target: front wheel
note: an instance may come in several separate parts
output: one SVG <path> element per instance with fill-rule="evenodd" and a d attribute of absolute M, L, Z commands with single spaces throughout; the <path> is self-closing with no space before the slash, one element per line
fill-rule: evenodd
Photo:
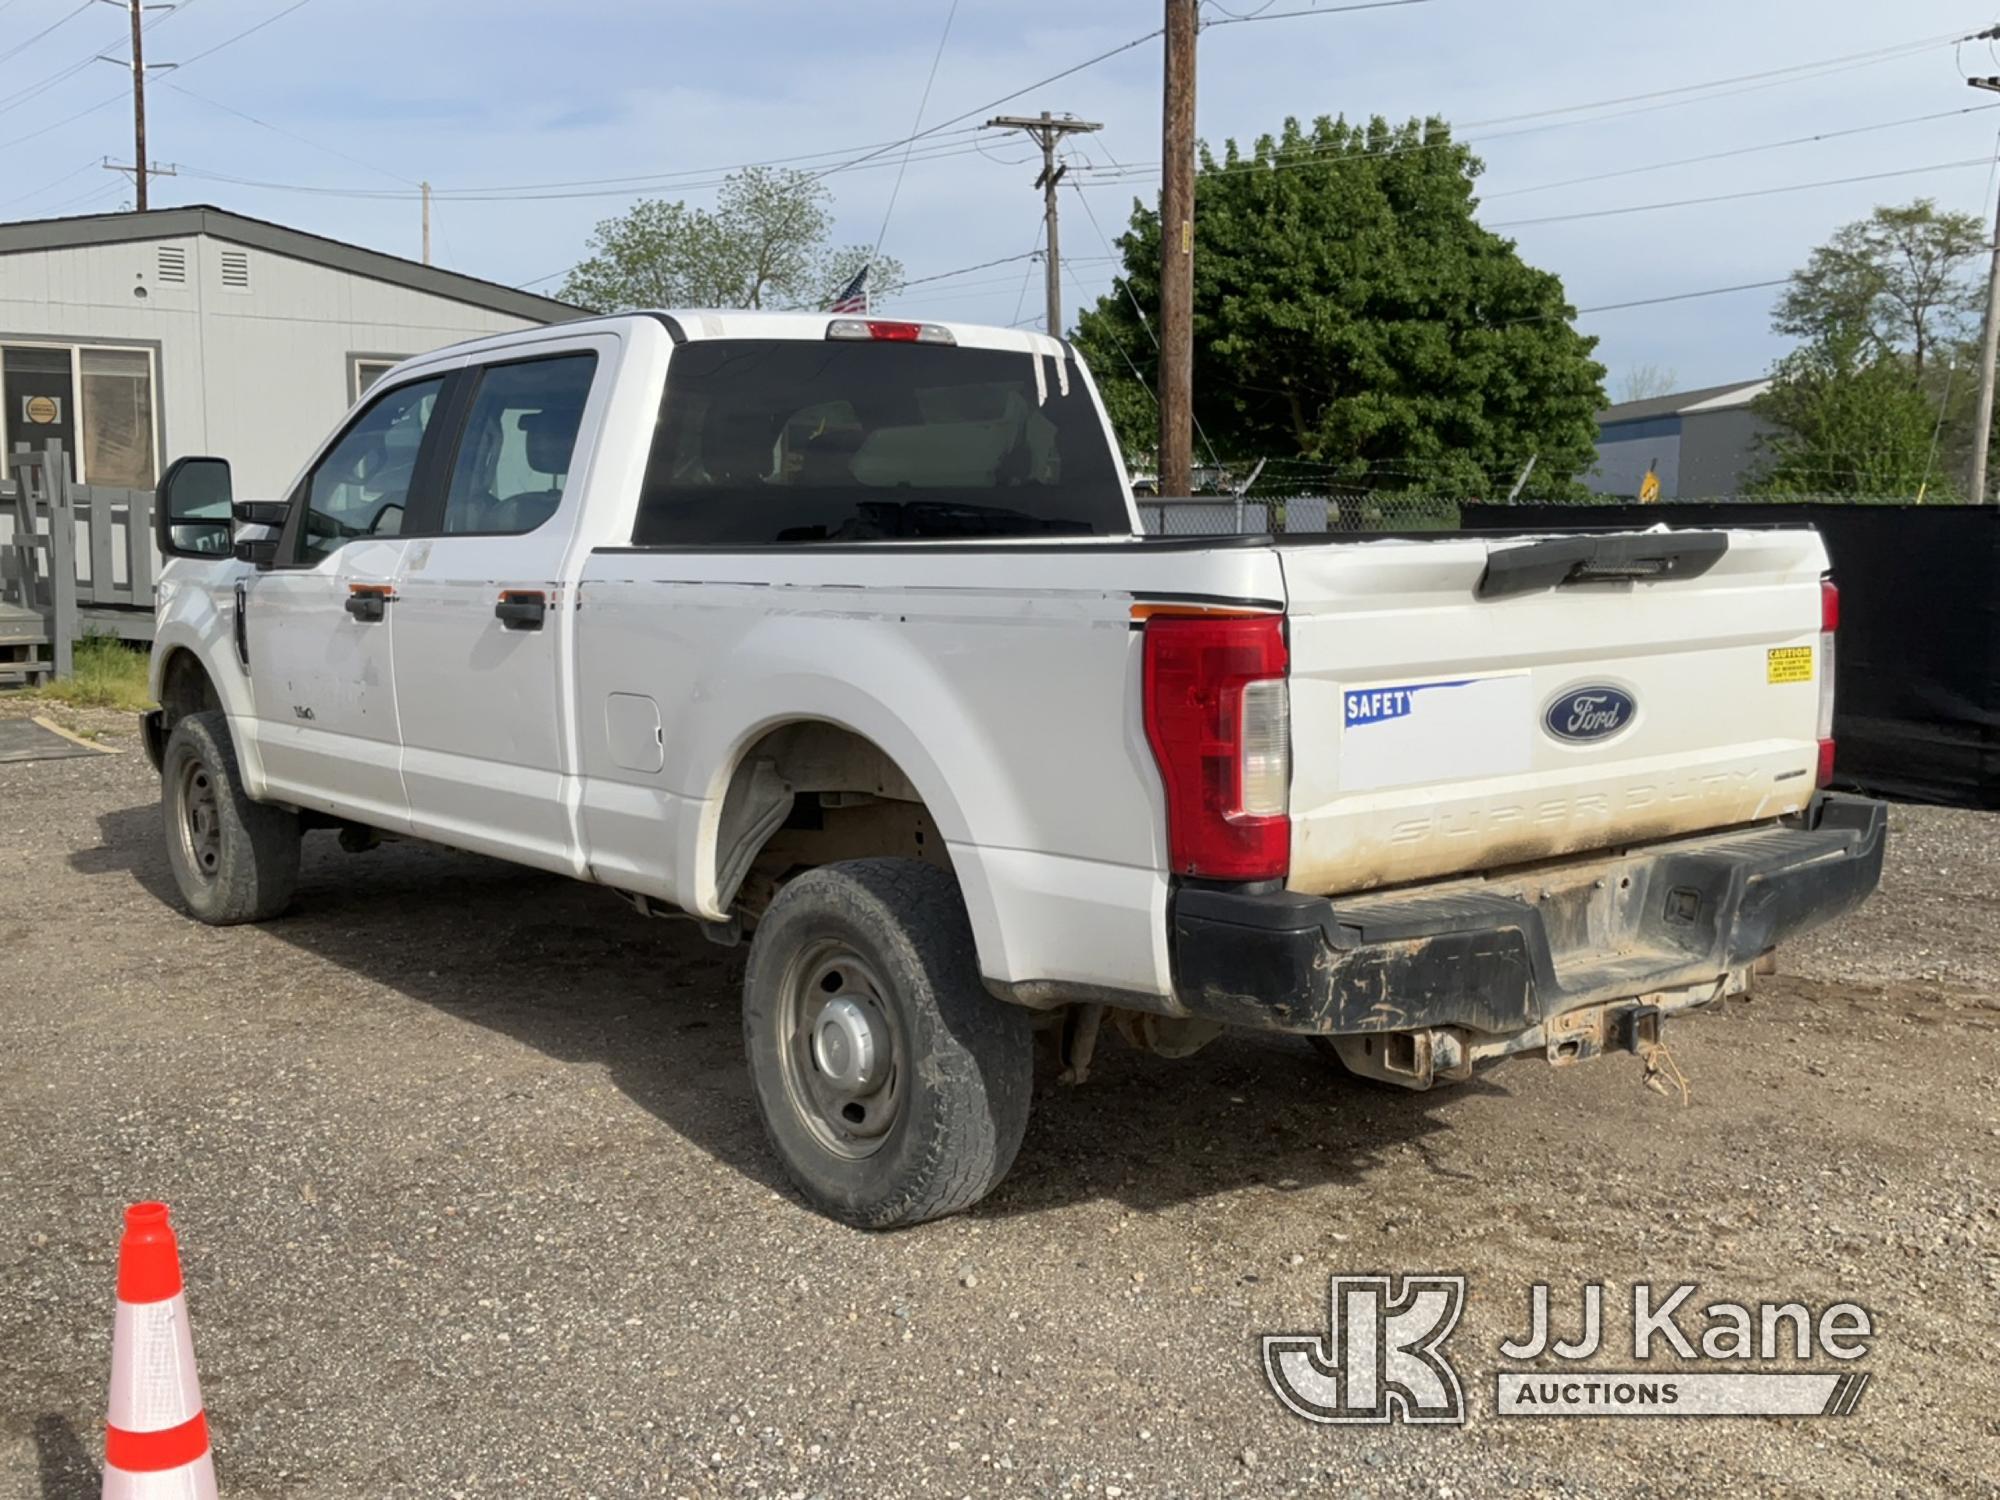
<path fill-rule="evenodd" d="M 162 799 L 169 861 L 177 886 L 191 913 L 206 924 L 223 925 L 262 920 L 280 913 L 293 897 L 300 863 L 300 830 L 297 814 L 250 800 L 244 793 L 225 714 L 218 710 L 185 715 L 175 723 L 162 758 Z"/>
<path fill-rule="evenodd" d="M 919 1223 L 970 1207 L 996 1185 L 1011 1165 L 1025 1131 L 1032 1086 L 1032 1034 L 1028 1014 L 991 996 L 980 981 L 970 926 L 955 881 L 942 869 L 909 860 L 866 859 L 812 869 L 786 885 L 757 926 L 745 978 L 744 1025 L 750 1075 L 767 1131 L 789 1177 L 816 1208 L 858 1228 L 887 1228 Z"/>

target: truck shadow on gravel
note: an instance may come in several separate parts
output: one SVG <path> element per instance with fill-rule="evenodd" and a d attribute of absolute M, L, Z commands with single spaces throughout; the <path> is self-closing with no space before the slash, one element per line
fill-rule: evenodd
<path fill-rule="evenodd" d="M 739 1015 L 745 949 L 717 948 L 687 923 L 640 917 L 608 890 L 421 843 L 391 843 L 362 855 L 342 854 L 327 834 L 307 838 L 298 897 L 291 912 L 255 930 L 375 985 L 525 1043 L 554 1060 L 600 1066 L 616 1087 L 695 1146 L 750 1179 L 793 1196 L 763 1133 L 743 1067 Z M 1226 1036 L 1190 1059 L 1166 1060 L 1130 1048 L 1107 1027 L 1087 1083 L 1074 1087 L 1054 1083 L 1053 1049 L 1039 1037 L 1036 1104 L 1021 1152 L 1009 1177 L 974 1214 L 1002 1218 L 1105 1198 L 1144 1211 L 1262 1185 L 1280 1193 L 1365 1180 L 1393 1155 L 1406 1165 L 1410 1146 L 1428 1160 L 1423 1138 L 1448 1125 L 1455 1100 L 1508 1090 L 1486 1079 L 1426 1095 L 1351 1080 L 1297 1039 Z M 143 805 L 100 816 L 101 847 L 71 854 L 71 867 L 87 875 L 126 874 L 181 921 L 180 905 L 161 847 L 157 808 Z M 284 959 L 259 957 L 246 930 L 245 962 L 284 968 Z"/>

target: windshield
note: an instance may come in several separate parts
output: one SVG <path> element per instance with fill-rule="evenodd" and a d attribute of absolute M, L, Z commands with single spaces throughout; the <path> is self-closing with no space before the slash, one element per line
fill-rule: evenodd
<path fill-rule="evenodd" d="M 1104 428 L 1075 363 L 1027 353 L 873 341 L 719 340 L 687 344 L 674 352 L 634 533 L 637 545 L 755 545 L 895 539 L 1129 535 L 1129 515 Z"/>

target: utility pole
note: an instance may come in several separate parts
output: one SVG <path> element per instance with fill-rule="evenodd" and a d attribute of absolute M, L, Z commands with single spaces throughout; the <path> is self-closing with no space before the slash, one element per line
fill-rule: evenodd
<path fill-rule="evenodd" d="M 1183 496 L 1192 493 L 1192 336 L 1195 84 L 1199 0 L 1165 0 L 1161 233 L 1161 256 L 1158 484 L 1162 496 Z"/>
<path fill-rule="evenodd" d="M 129 11 L 135 154 L 133 166 L 129 169 L 106 162 L 109 170 L 130 171 L 135 183 L 135 209 L 144 213 L 149 207 L 148 183 L 152 175 L 175 175 L 148 163 L 145 100 L 145 81 L 147 66 L 143 52 L 143 13 L 148 10 L 171 10 L 173 5 L 160 3 L 148 4 L 141 0 L 103 0 Z M 178 66 L 174 64 L 153 65 L 165 69 Z M 121 60 L 107 57 L 103 60 L 117 62 Z"/>
<path fill-rule="evenodd" d="M 1061 339 L 1063 326 L 1059 240 L 1057 186 L 1068 168 L 1055 162 L 1055 151 L 1066 134 L 1094 132 L 1102 128 L 1101 124 L 1067 117 L 1055 118 L 1046 110 L 1037 117 L 1007 116 L 995 117 L 987 122 L 987 128 L 1021 129 L 1037 142 L 1043 154 L 1044 166 L 1034 185 L 1044 190 L 1046 251 L 1045 282 L 1047 330 L 1051 337 Z"/>
<path fill-rule="evenodd" d="M 2000 350 L 2000 209 L 1996 209 L 1994 243 L 1989 274 L 1988 296 L 1981 343 L 1979 394 L 1975 417 L 1968 491 L 1973 503 L 1982 504 L 1986 501 L 1988 449 L 1995 394 L 1996 350 Z M 2000 76 L 1967 79 L 1971 87 L 2000 92 Z M 2000 26 L 1994 26 L 1976 35 L 1972 40 L 2000 40 Z"/>
<path fill-rule="evenodd" d="M 431 264 L 431 186 L 426 180 L 420 183 L 422 199 L 422 263 L 427 266 Z"/>
<path fill-rule="evenodd" d="M 144 169 L 148 159 L 147 152 L 145 106 L 145 72 L 143 52 L 143 16 L 141 0 L 130 0 L 130 22 L 135 152 L 136 209 L 144 213 L 148 207 L 148 174 Z"/>

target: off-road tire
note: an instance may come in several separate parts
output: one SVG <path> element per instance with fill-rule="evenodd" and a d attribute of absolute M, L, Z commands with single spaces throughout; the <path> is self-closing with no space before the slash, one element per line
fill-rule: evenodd
<path fill-rule="evenodd" d="M 1009 1170 L 1025 1131 L 1032 1090 L 1032 1026 L 1027 1012 L 994 998 L 981 983 L 969 921 L 955 880 L 941 868 L 903 859 L 864 859 L 818 867 L 792 880 L 758 923 L 747 964 L 743 1028 L 751 1080 L 770 1139 L 790 1180 L 819 1211 L 858 1228 L 881 1229 L 917 1224 L 962 1210 L 985 1196 Z M 872 1154 L 855 1159 L 826 1144 L 799 1097 L 784 1049 L 792 1045 L 786 986 L 796 984 L 801 963 L 830 944 L 849 950 L 878 978 L 883 1008 L 901 1032 L 901 1105 Z"/>
<path fill-rule="evenodd" d="M 162 803 L 169 864 L 184 902 L 194 917 L 213 926 L 265 920 L 283 911 L 294 894 L 300 862 L 301 833 L 297 814 L 253 801 L 245 795 L 225 713 L 213 710 L 183 716 L 175 723 L 162 757 Z M 189 833 L 190 805 L 202 805 L 201 834 Z"/>

